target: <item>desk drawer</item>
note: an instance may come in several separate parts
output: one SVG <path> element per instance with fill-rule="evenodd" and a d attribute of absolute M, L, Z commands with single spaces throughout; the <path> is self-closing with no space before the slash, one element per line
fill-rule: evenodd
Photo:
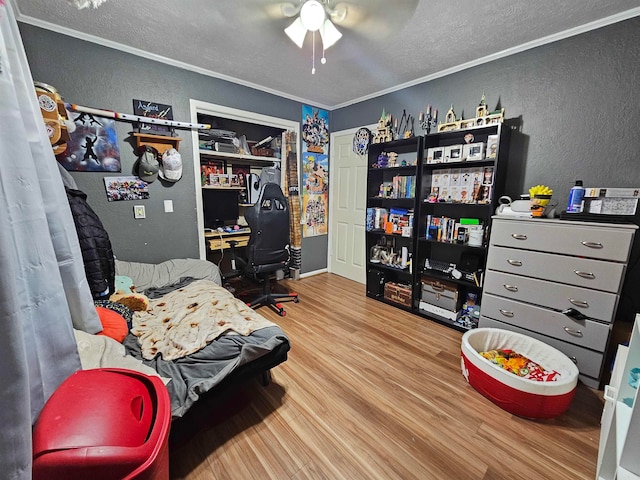
<path fill-rule="evenodd" d="M 612 323 L 619 298 L 616 294 L 567 285 L 495 271 L 489 270 L 486 276 L 483 289 L 484 293 L 489 293 L 508 298 L 560 310 L 572 308 L 591 318 Z"/>
<path fill-rule="evenodd" d="M 576 320 L 556 311 L 484 293 L 482 297 L 481 315 L 529 330 L 535 331 L 545 335 L 600 352 L 604 352 L 607 346 L 610 330 L 610 324 L 599 323 L 588 319 L 584 320 Z"/>
<path fill-rule="evenodd" d="M 625 268 L 625 264 L 582 258 L 565 256 L 496 246 L 489 247 L 487 262 L 487 269 L 495 270 L 510 273 L 594 289 L 617 293 L 621 285 Z"/>
<path fill-rule="evenodd" d="M 216 237 L 208 237 L 207 240 L 210 251 L 218 251 L 231 248 L 230 241 L 234 241 L 238 242 L 236 246 L 239 247 L 243 247 L 247 245 L 250 237 L 250 233 L 245 235 L 228 236 Z"/>
<path fill-rule="evenodd" d="M 599 380 L 600 374 L 604 357 L 602 353 L 597 352 L 571 344 L 528 330 L 504 323 L 481 315 L 479 323 L 479 327 L 486 328 L 497 328 L 520 333 L 537 339 L 557 349 L 569 357 L 577 365 L 581 375 L 580 379 L 587 385 L 593 388 L 599 388 Z"/>
<path fill-rule="evenodd" d="M 573 255 L 621 262 L 625 262 L 629 254 L 635 229 L 604 227 L 577 223 L 569 225 L 565 223 L 513 221 L 493 219 L 490 245 L 496 245 L 559 254 Z"/>

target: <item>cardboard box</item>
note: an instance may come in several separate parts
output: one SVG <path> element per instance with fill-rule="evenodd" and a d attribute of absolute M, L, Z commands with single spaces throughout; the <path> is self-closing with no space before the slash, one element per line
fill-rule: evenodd
<path fill-rule="evenodd" d="M 411 285 L 400 284 L 393 282 L 387 282 L 384 286 L 384 298 L 388 300 L 410 308 L 412 304 L 412 294 Z"/>
<path fill-rule="evenodd" d="M 419 309 L 427 313 L 434 314 L 452 321 L 456 321 L 461 315 L 461 311 L 454 312 L 444 309 L 423 301 L 419 301 Z"/>

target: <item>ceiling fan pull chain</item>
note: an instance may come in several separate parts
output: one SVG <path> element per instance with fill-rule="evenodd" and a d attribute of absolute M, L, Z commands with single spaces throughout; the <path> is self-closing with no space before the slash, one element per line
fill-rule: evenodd
<path fill-rule="evenodd" d="M 312 74 L 315 74 L 316 69 L 315 68 L 315 31 L 313 31 L 312 34 Z"/>

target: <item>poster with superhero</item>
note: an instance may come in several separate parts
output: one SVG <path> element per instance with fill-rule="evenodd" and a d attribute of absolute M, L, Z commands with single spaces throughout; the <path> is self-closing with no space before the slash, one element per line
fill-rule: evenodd
<path fill-rule="evenodd" d="M 95 116 L 87 113 L 75 113 L 70 114 L 76 129 L 69 134 L 71 139 L 67 144 L 66 150 L 56 157 L 58 161 L 67 171 L 104 172 L 121 172 L 120 155 L 117 138 L 114 119 Z"/>

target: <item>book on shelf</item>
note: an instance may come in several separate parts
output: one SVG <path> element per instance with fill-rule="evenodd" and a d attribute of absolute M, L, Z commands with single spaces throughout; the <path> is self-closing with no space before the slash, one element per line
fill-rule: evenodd
<path fill-rule="evenodd" d="M 437 216 L 427 215 L 425 225 L 425 235 L 426 239 L 442 242 L 466 244 L 469 239 L 469 225 L 473 223 L 478 224 L 480 220 L 474 219 L 457 219 L 444 216 L 439 217 Z"/>

